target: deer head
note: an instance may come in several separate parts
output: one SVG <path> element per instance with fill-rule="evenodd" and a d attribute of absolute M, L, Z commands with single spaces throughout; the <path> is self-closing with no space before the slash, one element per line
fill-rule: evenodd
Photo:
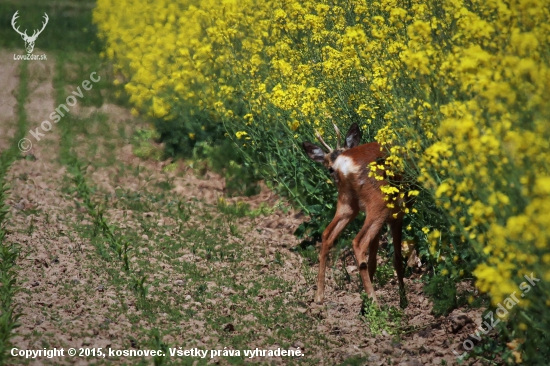
<path fill-rule="evenodd" d="M 323 164 L 330 172 L 334 179 L 336 179 L 332 166 L 339 155 L 343 152 L 359 145 L 362 135 L 361 131 L 357 123 L 353 123 L 350 127 L 346 135 L 344 145 L 340 146 L 341 135 L 337 126 L 333 123 L 334 128 L 337 136 L 337 144 L 336 149 L 331 148 L 322 138 L 320 134 L 316 131 L 316 136 L 320 143 L 327 151 L 326 153 L 321 147 L 306 141 L 302 145 L 307 155 L 314 161 Z"/>
<path fill-rule="evenodd" d="M 19 27 L 16 27 L 16 21 L 18 17 L 18 10 L 13 16 L 11 23 L 14 30 L 19 34 L 20 34 L 25 43 L 25 46 L 27 53 L 32 53 L 34 49 L 35 43 L 38 36 L 44 29 L 47 24 L 49 19 L 46 13 L 44 15 L 44 20 L 45 20 L 42 24 L 42 29 L 38 30 L 34 30 L 32 36 L 27 36 L 26 30 L 23 32 L 19 31 Z"/>

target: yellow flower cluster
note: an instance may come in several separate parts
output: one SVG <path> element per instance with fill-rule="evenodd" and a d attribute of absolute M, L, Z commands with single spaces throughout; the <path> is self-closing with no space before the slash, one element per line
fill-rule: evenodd
<path fill-rule="evenodd" d="M 550 205 L 550 194 L 545 190 L 550 174 L 550 112 L 547 107 L 550 100 L 550 27 L 547 20 L 550 15 L 550 4 L 542 1 L 519 1 L 511 3 L 500 1 L 475 1 L 469 6 L 457 1 L 442 4 L 444 14 L 454 15 L 456 30 L 440 19 L 436 20 L 433 34 L 445 33 L 445 38 L 452 41 L 452 48 L 440 42 L 433 42 L 417 47 L 417 51 L 430 55 L 430 70 L 427 80 L 439 88 L 435 91 L 430 91 L 426 99 L 431 103 L 435 97 L 447 103 L 440 103 L 435 114 L 416 111 L 416 116 L 434 126 L 434 140 L 424 151 L 419 164 L 423 183 L 434 190 L 437 201 L 455 221 L 454 231 L 487 256 L 487 262 L 480 265 L 474 272 L 480 290 L 491 293 L 494 305 L 516 290 L 522 276 L 534 271 L 550 281 L 550 271 L 543 259 L 550 251 L 550 216 L 547 209 Z M 419 79 L 423 72 L 415 65 L 403 60 Z"/>
<path fill-rule="evenodd" d="M 334 123 L 344 127 L 355 121 L 390 153 L 382 168 L 390 178 L 410 168 L 455 223 L 449 230 L 488 258 L 475 272 L 479 288 L 490 293 L 495 304 L 514 291 L 521 275 L 537 271 L 550 282 L 550 171 L 550 46 L 550 2 L 539 0 L 451 0 L 427 2 L 416 0 L 343 1 L 281 0 L 176 0 L 99 0 L 93 17 L 107 46 L 106 53 L 126 80 L 126 89 L 136 109 L 153 117 L 169 120 L 178 118 L 183 101 L 192 114 L 206 111 L 216 123 L 223 123 L 233 137 L 250 139 L 259 153 L 267 153 L 266 136 L 276 145 L 299 136 L 310 139 L 315 128 L 323 134 Z M 404 198 L 401 188 L 386 186 L 387 195 Z M 271 132 L 282 123 L 286 129 L 286 137 Z"/>

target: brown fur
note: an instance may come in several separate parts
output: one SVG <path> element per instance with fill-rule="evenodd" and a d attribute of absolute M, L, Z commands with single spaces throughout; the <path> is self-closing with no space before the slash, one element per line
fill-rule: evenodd
<path fill-rule="evenodd" d="M 372 281 L 376 268 L 376 259 L 381 229 L 384 223 L 388 223 L 392 233 L 394 249 L 394 265 L 398 278 L 400 290 L 404 295 L 403 268 L 403 259 L 401 251 L 403 213 L 398 208 L 392 209 L 388 208 L 380 187 L 389 184 L 386 180 L 378 181 L 373 177 L 369 177 L 369 163 L 382 160 L 385 155 L 378 143 L 372 142 L 360 146 L 344 147 L 334 159 L 334 152 L 328 152 L 322 160 L 317 150 L 312 151 L 314 144 L 304 143 L 304 149 L 313 160 L 321 162 L 328 168 L 333 168 L 338 188 L 338 197 L 337 208 L 335 216 L 322 235 L 322 245 L 319 257 L 319 268 L 315 298 L 316 303 L 322 303 L 324 298 L 325 272 L 328 254 L 335 240 L 349 222 L 353 220 L 361 210 L 366 212 L 366 218 L 362 228 L 353 241 L 353 249 L 358 265 L 360 274 L 366 293 L 376 302 Z M 343 157 L 349 158 L 353 163 L 353 167 L 359 167 L 358 172 L 345 174 L 339 170 L 336 161 Z M 356 133 L 353 125 L 348 135 Z M 369 254 L 367 264 L 367 250 Z M 397 218 L 392 216 L 397 213 Z"/>

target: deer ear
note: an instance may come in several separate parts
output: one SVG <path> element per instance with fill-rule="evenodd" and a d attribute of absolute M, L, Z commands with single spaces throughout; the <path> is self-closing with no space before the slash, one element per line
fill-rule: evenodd
<path fill-rule="evenodd" d="M 345 148 L 348 149 L 353 148 L 359 145 L 362 137 L 362 133 L 357 123 L 353 123 L 350 127 L 347 133 L 345 140 Z"/>
<path fill-rule="evenodd" d="M 314 161 L 319 163 L 323 163 L 324 162 L 325 152 L 318 146 L 309 142 L 303 142 L 303 144 L 302 145 L 307 155 Z"/>

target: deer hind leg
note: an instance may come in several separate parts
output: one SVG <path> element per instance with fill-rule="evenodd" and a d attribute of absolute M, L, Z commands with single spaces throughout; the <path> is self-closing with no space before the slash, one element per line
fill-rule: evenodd
<path fill-rule="evenodd" d="M 372 244 L 373 241 L 378 238 L 380 231 L 384 223 L 384 218 L 380 216 L 376 217 L 376 216 L 367 214 L 367 218 L 361 230 L 353 242 L 353 247 L 362 280 L 366 292 L 376 303 L 376 298 L 371 280 L 377 266 L 371 264 L 376 261 L 376 254 L 378 243 Z M 367 249 L 369 252 L 369 265 L 373 267 L 372 269 L 368 268 L 366 256 Z M 371 245 L 374 249 L 370 249 Z"/>
<path fill-rule="evenodd" d="M 403 260 L 402 251 L 402 219 L 398 219 L 389 223 L 391 230 L 394 249 L 394 267 L 397 274 L 399 286 L 400 306 L 403 308 L 407 306 L 407 302 L 403 278 L 404 276 Z"/>
<path fill-rule="evenodd" d="M 315 295 L 315 302 L 321 304 L 324 298 L 325 278 L 325 272 L 328 255 L 331 248 L 334 242 L 338 236 L 351 220 L 357 216 L 359 210 L 356 206 L 349 204 L 339 202 L 337 208 L 336 215 L 322 234 L 322 245 L 319 257 L 319 268 L 317 282 L 317 289 Z"/>
<path fill-rule="evenodd" d="M 369 247 L 368 267 L 368 271 L 371 282 L 372 283 L 373 281 L 377 266 L 377 253 L 379 245 L 380 237 L 380 231 L 370 244 Z"/>

